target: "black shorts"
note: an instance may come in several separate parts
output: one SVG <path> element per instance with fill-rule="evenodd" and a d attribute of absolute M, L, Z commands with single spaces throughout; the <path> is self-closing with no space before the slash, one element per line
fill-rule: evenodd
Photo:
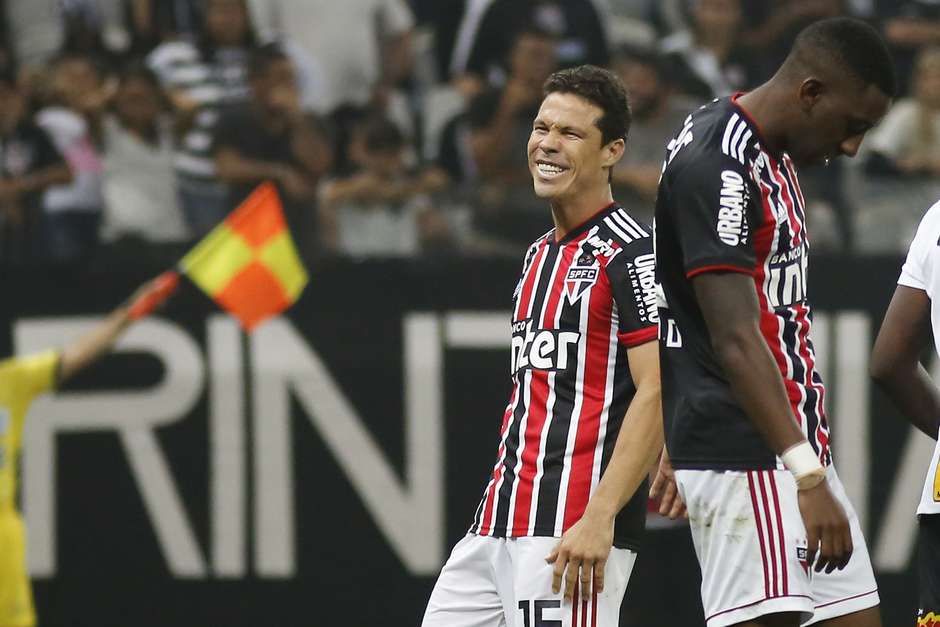
<path fill-rule="evenodd" d="M 919 593 L 919 601 L 918 626 L 932 626 L 940 623 L 940 514 L 919 515 L 918 565 Z"/>

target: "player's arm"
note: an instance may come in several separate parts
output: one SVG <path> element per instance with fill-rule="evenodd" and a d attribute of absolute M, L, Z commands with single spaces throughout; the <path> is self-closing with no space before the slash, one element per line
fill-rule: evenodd
<path fill-rule="evenodd" d="M 920 353 L 929 341 L 930 300 L 925 290 L 899 285 L 891 301 L 875 343 L 870 362 L 870 374 L 912 424 L 929 436 L 936 440 L 940 426 L 940 392 L 919 360 Z"/>
<path fill-rule="evenodd" d="M 556 593 L 561 589 L 562 575 L 566 572 L 564 597 L 571 600 L 580 569 L 582 599 L 588 600 L 591 595 L 592 579 L 598 593 L 604 590 L 604 568 L 613 543 L 614 523 L 616 516 L 636 492 L 658 456 L 663 444 L 663 432 L 658 345 L 655 340 L 627 349 L 628 363 L 637 390 L 627 410 L 608 465 L 580 520 L 566 532 L 546 560 L 554 565 L 553 589 Z"/>
<path fill-rule="evenodd" d="M 73 341 L 62 350 L 56 380 L 56 386 L 66 381 L 108 352 L 127 327 L 136 320 L 147 315 L 166 300 L 175 290 L 179 278 L 174 272 L 168 272 L 140 287 L 128 301 L 115 309 L 100 323 L 90 331 Z"/>
<path fill-rule="evenodd" d="M 799 489 L 799 502 L 807 532 L 809 561 L 813 561 L 817 546 L 820 552 L 815 570 L 842 568 L 847 564 L 853 548 L 849 526 L 844 510 L 832 496 L 818 459 L 793 458 L 792 452 L 805 453 L 809 445 L 794 420 L 780 372 L 760 330 L 760 310 L 752 276 L 736 272 L 703 272 L 692 277 L 692 284 L 707 326 L 712 345 L 738 402 L 768 444 L 784 461 L 797 478 Z M 813 466 L 804 474 L 796 465 L 805 465 L 808 460 Z"/>

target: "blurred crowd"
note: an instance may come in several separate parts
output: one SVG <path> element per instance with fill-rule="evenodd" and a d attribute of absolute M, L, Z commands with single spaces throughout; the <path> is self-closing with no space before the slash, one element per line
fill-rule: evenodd
<path fill-rule="evenodd" d="M 613 69 L 628 87 L 634 117 L 624 160 L 614 170 L 615 197 L 640 218 L 650 219 L 664 147 L 691 109 L 711 99 L 753 87 L 765 80 L 786 54 L 797 31 L 815 19 L 848 13 L 878 25 L 894 50 L 904 90 L 881 125 L 869 134 L 859 158 L 801 172 L 815 248 L 858 253 L 903 251 L 921 214 L 940 194 L 940 3 L 935 0 L 334 0 L 4 0 L 0 10 L 0 268 L 41 265 L 78 269 L 110 247 L 123 247 L 139 255 L 166 244 L 184 246 L 208 232 L 262 180 L 277 184 L 294 237 L 306 257 L 445 257 L 459 255 L 515 256 L 551 225 L 549 211 L 533 194 L 524 151 L 544 79 L 555 69 L 589 62 Z"/>

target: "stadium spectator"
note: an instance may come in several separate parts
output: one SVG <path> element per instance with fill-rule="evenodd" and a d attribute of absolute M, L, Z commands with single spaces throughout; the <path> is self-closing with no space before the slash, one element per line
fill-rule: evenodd
<path fill-rule="evenodd" d="M 940 45 L 940 4 L 932 0 L 877 0 L 878 12 L 883 19 L 883 27 L 886 40 L 892 47 L 892 52 L 902 80 L 902 90 L 907 90 L 908 86 L 907 79 L 913 74 L 914 60 L 917 53 L 922 47 Z"/>
<path fill-rule="evenodd" d="M 37 124 L 46 131 L 71 168 L 74 178 L 70 183 L 48 187 L 43 196 L 43 254 L 49 262 L 61 266 L 88 261 L 96 246 L 103 204 L 102 187 L 103 162 L 99 146 L 101 116 L 111 94 L 111 88 L 103 79 L 98 69 L 89 57 L 67 54 L 58 58 L 50 69 L 45 93 L 46 105 L 36 115 Z"/>
<path fill-rule="evenodd" d="M 612 66 L 626 86 L 631 100 L 632 121 L 628 141 L 629 145 L 621 161 L 613 170 L 613 181 L 616 198 L 635 215 L 647 222 L 652 222 L 652 212 L 667 142 L 686 117 L 696 106 L 695 102 L 675 92 L 668 70 L 662 58 L 653 52 L 640 49 L 624 48 L 616 56 Z"/>
<path fill-rule="evenodd" d="M 360 169 L 353 175 L 328 182 L 322 187 L 320 212 L 321 242 L 326 250 L 354 257 L 383 256 L 411 256 L 421 252 L 434 254 L 450 249 L 449 225 L 443 214 L 435 208 L 431 195 L 447 185 L 447 178 L 439 169 L 433 168 L 410 172 L 406 160 L 406 138 L 391 120 L 376 117 L 354 130 L 350 153 Z"/>
<path fill-rule="evenodd" d="M 602 66 L 609 62 L 609 50 L 604 26 L 607 16 L 598 3 L 587 0 L 485 0 L 468 4 L 458 32 L 450 66 L 452 77 L 460 77 L 466 74 L 474 75 L 486 83 L 497 85 L 503 84 L 512 69 L 507 62 L 520 32 L 533 28 L 552 34 L 557 40 L 556 58 L 560 66 L 569 67 L 587 63 Z"/>
<path fill-rule="evenodd" d="M 302 111 L 295 71 L 287 54 L 276 43 L 260 47 L 253 55 L 249 67 L 251 98 L 248 104 L 230 109 L 221 117 L 210 148 L 219 178 L 229 185 L 230 193 L 226 205 L 229 209 L 236 207 L 261 181 L 270 180 L 277 185 L 283 201 L 286 215 L 295 237 L 303 248 L 315 225 L 314 203 L 317 182 L 329 169 L 332 157 L 328 141 L 317 123 Z"/>
<path fill-rule="evenodd" d="M 530 29 L 518 34 L 509 56 L 509 75 L 505 86 L 487 90 L 472 102 L 468 112 L 467 152 L 472 157 L 472 168 L 479 184 L 475 225 L 481 235 L 523 247 L 533 233 L 549 226 L 542 201 L 533 195 L 527 160 L 527 145 L 533 122 L 542 98 L 541 87 L 544 81 L 556 68 L 556 39 L 545 31 Z"/>
<path fill-rule="evenodd" d="M 246 102 L 248 97 L 247 60 L 257 42 L 244 0 L 206 0 L 203 32 L 195 43 L 184 41 L 171 41 L 158 46 L 148 57 L 148 64 L 157 74 L 168 93 L 176 111 L 179 140 L 175 162 L 181 206 L 190 228 L 194 234 L 206 233 L 230 210 L 227 188 L 218 181 L 210 151 L 213 131 L 223 108 Z"/>
<path fill-rule="evenodd" d="M 68 166 L 46 133 L 32 122 L 26 112 L 26 103 L 11 70 L 0 71 L 0 267 L 7 268 L 34 262 L 37 258 L 41 217 L 41 193 L 51 185 L 68 183 L 72 176 Z"/>
<path fill-rule="evenodd" d="M 756 69 L 762 77 L 768 76 L 782 63 L 788 52 L 797 33 L 810 23 L 816 20 L 845 14 L 845 0 L 765 0 L 758 2 L 742 2 L 741 7 L 746 28 L 742 36 L 744 44 L 754 56 Z"/>
<path fill-rule="evenodd" d="M 112 114 L 105 118 L 103 128 L 104 162 L 104 209 L 102 236 L 107 242 L 130 236 L 152 242 L 184 241 L 188 235 L 185 222 L 178 202 L 173 164 L 173 131 L 168 102 L 154 73 L 143 64 L 131 64 L 123 70 L 113 103 Z"/>
<path fill-rule="evenodd" d="M 927 48 L 919 54 L 915 64 L 911 97 L 902 99 L 895 104 L 882 122 L 872 133 L 870 141 L 871 154 L 867 164 L 869 173 L 917 177 L 940 177 L 940 47 Z"/>
<path fill-rule="evenodd" d="M 671 71 L 681 92 L 704 101 L 728 95 L 749 85 L 749 71 L 747 54 L 739 45 L 743 25 L 740 0 L 691 0 L 689 7 L 691 23 L 688 29 L 670 35 L 661 42 L 661 48 L 672 66 Z"/>
<path fill-rule="evenodd" d="M 413 16 L 405 0 L 344 0 L 340 2 L 329 0 L 252 0 L 252 6 L 260 31 L 269 37 L 294 42 L 326 69 L 326 110 L 331 111 L 345 105 L 359 109 L 382 98 L 410 74 L 413 61 L 412 42 Z"/>
<path fill-rule="evenodd" d="M 2 7 L 7 23 L 10 47 L 18 63 L 28 69 L 42 67 L 62 52 L 95 55 L 98 62 L 110 59 L 126 47 L 129 42 L 123 23 L 123 0 L 30 0 L 24 1 L 4 2 Z"/>
<path fill-rule="evenodd" d="M 200 0 L 175 0 L 168 2 L 157 0 L 127 0 L 127 20 L 132 42 L 132 51 L 137 54 L 147 53 L 160 44 L 174 39 L 195 40 L 204 21 L 202 13 L 204 2 Z"/>

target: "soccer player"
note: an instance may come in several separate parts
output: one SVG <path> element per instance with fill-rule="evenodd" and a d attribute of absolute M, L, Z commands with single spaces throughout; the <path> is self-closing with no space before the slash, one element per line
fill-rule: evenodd
<path fill-rule="evenodd" d="M 15 506 L 17 457 L 19 453 L 24 422 L 31 404 L 36 397 L 69 379 L 109 350 L 127 327 L 135 320 L 146 315 L 171 295 L 176 285 L 176 275 L 168 273 L 142 286 L 127 303 L 116 309 L 96 327 L 59 351 L 52 350 L 33 355 L 8 358 L 0 362 L 0 627 L 32 627 L 36 621 L 26 565 L 24 526 Z"/>
<path fill-rule="evenodd" d="M 708 626 L 743 625 L 794 626 L 811 622 L 832 626 L 879 627 L 878 590 L 859 524 L 832 464 L 822 382 L 810 336 L 811 316 L 807 297 L 808 227 L 796 167 L 856 154 L 866 132 L 883 117 L 897 88 L 891 57 L 876 31 L 862 22 L 842 17 L 813 23 L 799 34 L 788 57 L 770 80 L 749 93 L 716 100 L 692 113 L 668 148 L 655 211 L 657 271 L 664 297 L 660 311 L 660 348 L 666 440 L 681 498 L 687 507 L 694 544 L 702 572 L 702 599 Z"/>
<path fill-rule="evenodd" d="M 651 231 L 613 201 L 609 183 L 611 169 L 623 155 L 631 115 L 623 85 L 612 73 L 590 65 L 553 73 L 544 84 L 544 96 L 527 144 L 528 162 L 536 195 L 548 201 L 555 227 L 529 246 L 512 300 L 511 339 L 511 396 L 503 417 L 496 463 L 468 533 L 454 548 L 432 592 L 423 621 L 424 627 L 574 626 L 584 624 L 609 627 L 618 625 L 620 604 L 635 561 L 645 521 L 646 475 L 662 448 L 662 438 L 654 275 Z"/>
<path fill-rule="evenodd" d="M 876 340 L 870 364 L 871 374 L 914 426 L 936 440 L 940 429 L 940 392 L 918 359 L 929 340 L 928 329 L 932 329 L 937 350 L 940 355 L 940 243 L 940 201 L 931 207 L 922 220 L 900 274 L 897 287 Z M 917 626 L 932 626 L 940 623 L 940 443 L 935 448 L 927 473 L 921 499 L 917 509 L 919 520 L 918 566 L 919 572 L 919 606 Z"/>

